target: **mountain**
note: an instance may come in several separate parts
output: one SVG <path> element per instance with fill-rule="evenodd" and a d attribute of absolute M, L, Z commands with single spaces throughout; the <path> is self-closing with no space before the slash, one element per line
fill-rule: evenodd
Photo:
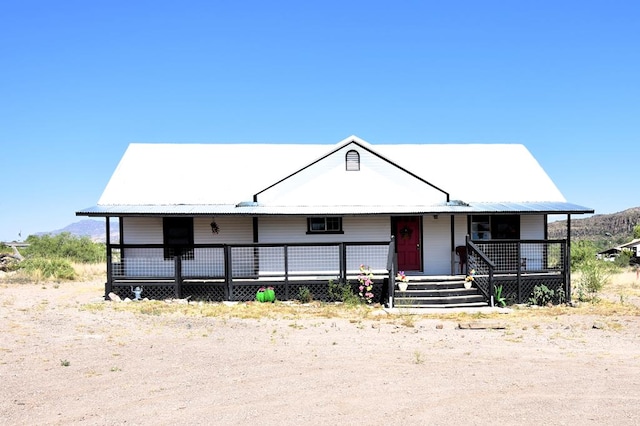
<path fill-rule="evenodd" d="M 104 220 L 98 220 L 86 219 L 71 224 L 63 228 L 54 231 L 37 233 L 36 235 L 41 235 L 45 234 L 56 235 L 65 232 L 67 232 L 75 236 L 82 237 L 86 236 L 95 242 L 106 242 L 106 226 Z M 111 242 L 117 242 L 119 233 L 118 227 L 111 225 Z"/>
<path fill-rule="evenodd" d="M 615 245 L 630 241 L 633 237 L 633 230 L 635 225 L 640 225 L 640 207 L 635 207 L 617 213 L 596 215 L 586 218 L 576 219 L 572 218 L 571 223 L 571 230 L 572 240 L 589 240 L 605 246 Z M 566 234 L 567 220 L 552 222 L 548 224 L 548 234 L 550 239 L 565 238 Z"/>

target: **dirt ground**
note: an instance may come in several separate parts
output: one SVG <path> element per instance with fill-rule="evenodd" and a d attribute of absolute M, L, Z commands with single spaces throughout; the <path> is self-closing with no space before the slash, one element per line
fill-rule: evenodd
<path fill-rule="evenodd" d="M 190 424 L 259 425 L 305 424 L 430 425 L 530 424 L 545 425 L 601 424 L 640 425 L 640 321 L 637 315 L 560 315 L 520 316 L 507 313 L 496 318 L 427 316 L 389 313 L 377 308 L 368 319 L 328 318 L 257 318 L 249 319 L 137 313 L 114 308 L 114 302 L 102 302 L 102 283 L 98 281 L 85 283 L 41 284 L 0 284 L 0 425 L 67 424 L 108 425 L 117 424 L 150 425 Z M 470 322 L 483 328 L 458 328 Z"/>

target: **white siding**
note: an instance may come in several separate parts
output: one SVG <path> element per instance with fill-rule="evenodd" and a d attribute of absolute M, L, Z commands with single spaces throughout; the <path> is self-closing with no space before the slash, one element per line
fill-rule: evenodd
<path fill-rule="evenodd" d="M 437 219 L 432 215 L 425 215 L 423 218 L 423 253 L 424 273 L 427 275 L 447 275 L 451 273 L 451 235 L 450 231 L 451 227 L 450 216 L 446 215 L 438 215 Z"/>
<path fill-rule="evenodd" d="M 372 242 L 389 241 L 391 235 L 390 216 L 345 216 L 343 220 L 343 228 L 344 234 L 307 234 L 307 217 L 259 217 L 259 243 L 323 242 Z"/>
<path fill-rule="evenodd" d="M 544 235 L 545 219 L 544 215 L 522 215 L 520 218 L 520 224 L 521 230 L 520 235 L 521 239 L 536 240 L 540 240 L 544 239 Z M 545 249 L 542 244 L 523 244 L 521 248 L 522 252 L 521 255 L 522 261 L 526 263 L 526 269 L 535 270 L 539 270 L 543 268 L 543 261 Z"/>
<path fill-rule="evenodd" d="M 257 196 L 262 204 L 283 206 L 322 205 L 347 206 L 409 204 L 431 205 L 445 202 L 445 195 L 439 191 L 378 156 L 354 144 L 349 144 Z M 356 150 L 360 156 L 360 171 L 346 171 L 346 153 L 350 150 Z M 368 188 L 373 190 L 362 190 Z"/>
<path fill-rule="evenodd" d="M 521 227 L 520 236 L 521 239 L 544 239 L 545 221 L 545 215 L 522 215 L 520 218 L 520 229 Z"/>
<path fill-rule="evenodd" d="M 243 216 L 221 216 L 217 217 L 196 217 L 194 220 L 194 244 L 248 244 L 253 242 L 253 226 L 251 217 Z M 213 234 L 210 224 L 214 221 L 218 226 L 219 230 L 218 234 Z"/>
<path fill-rule="evenodd" d="M 160 217 L 125 217 L 122 219 L 123 223 L 123 240 L 125 244 L 163 244 L 163 219 Z"/>

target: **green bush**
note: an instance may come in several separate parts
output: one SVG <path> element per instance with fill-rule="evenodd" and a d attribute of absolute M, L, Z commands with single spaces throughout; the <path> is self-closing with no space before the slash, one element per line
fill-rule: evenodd
<path fill-rule="evenodd" d="M 33 258 L 28 258 L 21 262 L 20 267 L 23 270 L 28 274 L 42 279 L 73 280 L 76 278 L 76 272 L 68 259 L 54 258 L 32 257 Z"/>
<path fill-rule="evenodd" d="M 26 257 L 61 258 L 80 263 L 102 263 L 106 261 L 106 251 L 105 244 L 93 242 L 89 237 L 78 237 L 68 233 L 62 233 L 54 236 L 48 235 L 36 236 L 32 235 L 28 237 L 26 241 L 30 245 L 24 249 L 22 254 Z"/>
<path fill-rule="evenodd" d="M 349 304 L 360 304 L 360 298 L 356 295 L 351 286 L 348 282 L 344 283 L 339 281 L 329 280 L 328 287 L 328 292 L 330 300 L 334 301 L 343 302 Z"/>
<path fill-rule="evenodd" d="M 299 288 L 298 295 L 298 300 L 302 303 L 309 303 L 313 300 L 313 296 L 309 288 L 305 286 Z"/>
<path fill-rule="evenodd" d="M 586 262 L 590 262 L 596 258 L 597 248 L 593 242 L 586 240 L 582 240 L 574 242 L 571 247 L 571 269 L 574 270 L 580 269 L 581 265 Z"/>
<path fill-rule="evenodd" d="M 613 263 L 618 267 L 621 268 L 625 268 L 629 266 L 631 258 L 633 257 L 633 252 L 629 249 L 623 249 L 616 257 Z"/>
<path fill-rule="evenodd" d="M 534 288 L 530 298 L 529 299 L 529 304 L 531 305 L 546 306 L 550 304 L 560 304 L 566 302 L 566 293 L 564 289 L 560 288 L 555 291 L 549 288 L 545 285 L 536 285 Z"/>
<path fill-rule="evenodd" d="M 597 300 L 597 293 L 602 290 L 603 286 L 607 283 L 610 277 L 610 267 L 603 262 L 595 260 L 591 260 L 582 264 L 580 268 L 580 275 L 577 288 L 579 300 L 583 301 L 589 298 L 592 300 Z"/>

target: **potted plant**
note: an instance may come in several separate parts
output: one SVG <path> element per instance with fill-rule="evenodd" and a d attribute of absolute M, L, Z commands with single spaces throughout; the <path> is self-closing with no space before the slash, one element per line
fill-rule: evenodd
<path fill-rule="evenodd" d="M 409 280 L 404 271 L 399 271 L 396 277 L 396 281 L 398 285 L 399 290 L 403 292 L 407 290 L 408 286 L 408 282 Z"/>
<path fill-rule="evenodd" d="M 475 271 L 476 270 L 472 269 L 468 272 L 468 274 L 465 278 L 464 285 L 465 289 L 470 289 L 472 286 L 474 279 L 473 274 L 474 276 Z"/>

